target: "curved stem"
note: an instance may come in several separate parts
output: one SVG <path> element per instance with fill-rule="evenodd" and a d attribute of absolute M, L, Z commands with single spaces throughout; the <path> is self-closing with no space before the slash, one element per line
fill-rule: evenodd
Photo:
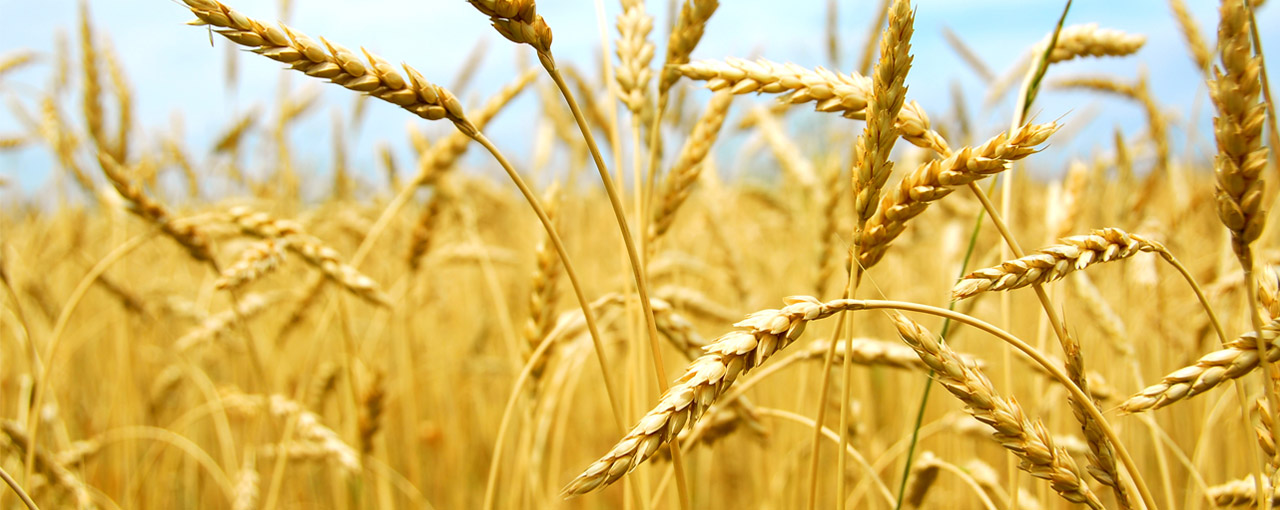
<path fill-rule="evenodd" d="M 663 364 L 656 325 L 649 295 L 644 269 L 629 226 L 615 184 L 609 174 L 593 135 L 576 101 L 555 64 L 554 58 L 549 51 L 545 52 L 540 51 L 538 55 L 540 61 L 553 80 L 565 99 L 589 149 L 609 199 L 625 245 L 645 318 L 654 366 L 660 391 L 666 392 L 668 381 Z M 681 508 L 687 510 L 689 503 L 689 495 L 679 448 L 671 448 L 672 460 L 676 473 Z"/>
<path fill-rule="evenodd" d="M 37 506 L 19 484 L 0 466 L 0 478 L 10 487 L 29 510 L 38 510 Z"/>
<path fill-rule="evenodd" d="M 617 428 L 625 432 L 622 413 L 616 390 L 613 384 L 596 320 L 568 254 L 551 220 L 533 192 L 491 141 L 481 133 L 477 132 L 471 136 L 493 155 L 519 189 L 534 210 L 561 260 L 566 276 L 570 281 L 583 312 L 585 321 L 593 343 L 613 412 Z M 507 407 L 504 411 L 490 471 L 490 479 L 487 485 L 484 509 L 493 508 L 493 491 L 496 486 L 496 475 L 501 453 L 506 425 L 509 421 L 515 398 L 519 395 L 519 390 L 531 369 L 531 365 L 526 362 L 526 368 L 521 374 Z M 541 344 L 538 349 L 545 350 Z M 545 346 L 552 342 L 543 342 Z"/>
<path fill-rule="evenodd" d="M 54 363 L 62 335 L 69 323 L 70 317 L 94 282 L 113 264 L 140 246 L 160 231 L 153 227 L 149 232 L 137 236 L 127 241 L 106 255 L 84 276 L 68 298 L 59 315 L 52 330 L 44 358 L 45 369 L 41 372 L 36 384 L 30 416 L 26 425 L 31 446 L 26 452 L 23 481 L 30 480 L 34 469 L 35 453 L 40 428 L 38 421 L 48 387 L 50 375 L 54 370 Z"/>
<path fill-rule="evenodd" d="M 1115 453 L 1128 472 L 1147 510 L 1157 509 L 1153 495 L 1143 479 L 1135 461 L 1120 441 L 1118 436 L 1089 396 L 1069 378 L 1065 372 L 1024 341 L 982 320 L 960 313 L 936 307 L 914 303 L 894 301 L 870 300 L 859 301 L 864 309 L 891 309 L 928 314 L 950 319 L 982 330 L 1008 343 L 1024 353 L 1039 364 L 1055 379 L 1065 387 L 1072 396 L 1080 402 L 1082 410 L 1097 423 L 1101 431 L 1112 444 Z"/>
<path fill-rule="evenodd" d="M 488 510 L 493 508 L 496 492 L 497 472 L 501 464 L 501 458 L 504 448 L 503 448 L 515 406 L 523 392 L 524 386 L 528 381 L 537 363 L 548 351 L 555 342 L 543 340 L 531 354 L 517 378 L 505 405 L 495 441 L 495 447 L 491 461 L 485 491 L 484 502 L 482 508 Z M 590 305 L 584 305 L 584 310 L 590 309 Z"/>

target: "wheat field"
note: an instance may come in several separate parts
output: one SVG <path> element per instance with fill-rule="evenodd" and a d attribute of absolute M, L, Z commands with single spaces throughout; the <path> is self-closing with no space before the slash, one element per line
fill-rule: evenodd
<path fill-rule="evenodd" d="M 486 19 L 523 57 L 487 98 L 459 100 L 486 56 L 478 49 L 453 76 L 431 76 L 395 59 L 432 56 L 409 48 L 385 55 L 215 0 L 183 0 L 149 6 L 191 14 L 190 38 L 215 38 L 248 59 L 275 61 L 278 77 L 346 93 L 330 138 L 299 146 L 288 133 L 323 120 L 317 95 L 283 87 L 270 108 L 195 121 L 221 127 L 206 147 L 141 122 L 129 77 L 109 40 L 128 28 L 98 24 L 87 2 L 53 52 L 0 47 L 0 89 L 19 131 L 0 134 L 0 154 L 39 151 L 50 193 L 25 191 L 15 175 L 0 175 L 7 197 L 0 214 L 0 508 L 628 508 L 765 508 L 1199 509 L 1280 506 L 1276 414 L 1280 409 L 1280 236 L 1275 236 L 1276 120 L 1256 18 L 1276 8 L 1257 0 L 1222 0 L 1209 26 L 1176 0 L 1159 17 L 1183 36 L 1182 57 L 1194 62 L 1213 127 L 1204 133 L 1182 105 L 1160 103 L 1139 53 L 1147 38 L 1061 13 L 1019 62 L 987 63 L 948 31 L 954 55 L 987 79 L 985 95 L 1013 106 L 1002 126 L 978 127 L 961 104 L 923 106 L 905 84 L 914 66 L 917 7 L 908 0 L 881 0 L 866 41 L 826 28 L 827 53 L 858 55 L 852 68 L 739 57 L 703 55 L 698 42 L 729 29 L 715 25 L 718 0 L 680 0 L 666 22 L 643 0 L 622 0 L 598 70 L 557 61 L 553 31 L 592 30 L 542 18 L 533 0 L 468 0 L 467 15 Z M 1080 134 L 1079 117 L 1044 118 L 1035 101 L 1070 93 L 1093 95 L 1141 117 L 1140 130 Z M 410 126 L 396 142 L 344 135 L 371 104 L 390 103 Z M 4 75 L 23 68 L 47 74 L 42 91 L 8 86 Z M 1047 146 L 1094 140 L 1091 159 L 1057 160 Z M 1064 63 L 1121 62 L 1124 76 L 1062 71 Z M 524 115 L 522 135 L 485 130 L 500 115 Z M 1199 135 L 1203 155 L 1174 142 L 1173 131 Z M 371 165 L 348 156 L 359 149 L 379 154 Z M 221 51 L 189 56 L 219 67 Z M 521 96 L 535 105 L 504 113 Z"/>

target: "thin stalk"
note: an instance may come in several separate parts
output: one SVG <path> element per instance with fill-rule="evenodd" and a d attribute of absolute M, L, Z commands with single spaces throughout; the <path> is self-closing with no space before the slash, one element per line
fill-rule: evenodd
<path fill-rule="evenodd" d="M 19 484 L 0 466 L 0 477 L 14 492 L 29 510 L 38 510 L 37 506 Z M 35 450 L 35 445 L 30 445 L 29 449 Z"/>
<path fill-rule="evenodd" d="M 842 368 L 842 381 L 839 426 L 839 452 L 849 446 L 848 427 L 848 414 L 847 407 L 851 397 L 851 388 L 853 381 L 852 356 L 845 355 L 843 359 Z M 844 510 L 846 501 L 845 495 L 846 478 L 844 474 L 847 467 L 845 455 L 838 455 L 837 464 L 836 510 Z M 863 269 L 860 265 L 853 272 L 847 288 L 847 296 L 854 297 L 862 279 Z M 853 317 L 850 313 L 847 318 L 850 325 L 847 329 L 851 342 L 853 329 Z M 851 264 L 856 264 L 856 257 L 850 257 Z M 825 408 L 825 398 L 822 402 Z M 836 345 L 833 340 L 832 346 Z"/>
<path fill-rule="evenodd" d="M 472 137 L 486 149 L 496 159 L 519 189 L 534 210 L 561 259 L 567 277 L 570 281 L 583 312 L 584 316 L 602 372 L 606 390 L 608 394 L 614 417 L 618 429 L 625 432 L 625 426 L 617 392 L 611 377 L 603 346 L 595 318 L 573 265 L 552 221 L 540 204 L 536 196 L 508 161 L 483 133 L 476 132 Z"/>
<path fill-rule="evenodd" d="M 914 461 L 914 455 L 919 439 L 919 433 L 923 424 L 924 417 L 934 380 L 934 371 L 930 369 L 917 411 L 908 448 L 903 471 L 895 503 L 894 510 L 900 510 L 904 500 L 907 483 Z M 962 278 L 966 273 L 974 251 L 984 218 L 985 210 L 979 212 L 970 236 L 968 245 L 957 278 Z M 939 337 L 945 343 L 952 324 L 951 318 L 946 318 L 943 323 Z M 951 301 L 948 305 L 948 310 L 953 311 L 957 301 Z"/>
<path fill-rule="evenodd" d="M 138 235 L 119 246 L 105 256 L 84 276 L 68 298 L 59 315 L 52 330 L 44 358 L 45 369 L 41 372 L 36 384 L 31 409 L 35 409 L 28 418 L 27 429 L 29 436 L 28 442 L 32 446 L 27 449 L 24 465 L 23 478 L 24 482 L 31 480 L 34 468 L 36 447 L 38 443 L 40 410 L 43 406 L 51 373 L 53 372 L 55 359 L 62 335 L 69 323 L 70 317 L 94 282 L 114 263 L 142 245 L 160 231 L 153 228 L 146 233 Z"/>
<path fill-rule="evenodd" d="M 964 314 L 931 306 L 907 302 L 872 300 L 865 300 L 861 302 L 863 309 L 893 309 L 923 313 L 951 319 L 987 332 L 1020 350 L 1043 367 L 1050 375 L 1067 389 L 1071 396 L 1081 403 L 1082 411 L 1096 421 L 1103 434 L 1112 444 L 1115 454 L 1129 473 L 1130 477 L 1147 509 L 1156 510 L 1155 500 L 1130 454 L 1120 441 L 1118 436 L 1089 396 L 1067 376 L 1063 369 L 1052 363 L 1038 351 L 1020 339 L 986 322 Z"/>
<path fill-rule="evenodd" d="M 991 217 L 992 222 L 1004 239 L 1007 245 L 1017 258 L 1023 258 L 1025 254 L 985 193 L 976 183 L 969 183 L 969 188 L 982 204 L 984 208 Z M 1032 286 L 1047 317 L 1065 352 L 1070 356 L 1071 348 L 1077 342 L 1070 338 L 1066 331 L 1062 321 L 1042 285 L 1037 283 Z M 1150 494 L 1143 492 L 1142 497 L 1147 508 L 1151 510 L 1155 510 L 1154 501 Z M 1107 440 L 1111 442 L 1113 449 L 1118 450 L 1122 448 L 1117 439 L 1108 435 Z M 1101 428 L 1110 429 L 1102 417 L 1090 417 L 1098 421 L 1097 425 Z M 1135 482 L 1139 481 L 1137 473 L 1130 470 Z M 1145 486 L 1139 484 L 1138 491 L 1146 491 Z M 1085 396 L 1086 400 L 1091 403 L 1092 397 Z M 1085 401 L 1076 401 L 1082 406 Z M 1082 426 L 1087 421 L 1082 419 Z M 1123 479 L 1116 482 L 1123 483 Z"/>
<path fill-rule="evenodd" d="M 552 55 L 548 52 L 539 52 L 539 59 L 563 95 L 587 144 L 609 199 L 625 245 L 643 310 L 660 391 L 665 392 L 668 386 L 668 381 L 663 364 L 658 335 L 643 266 L 630 229 L 615 185 L 604 162 L 593 135 L 573 95 L 556 66 Z M 682 461 L 678 446 L 671 448 L 672 461 L 676 471 L 678 489 L 681 509 L 688 510 L 689 494 Z"/>

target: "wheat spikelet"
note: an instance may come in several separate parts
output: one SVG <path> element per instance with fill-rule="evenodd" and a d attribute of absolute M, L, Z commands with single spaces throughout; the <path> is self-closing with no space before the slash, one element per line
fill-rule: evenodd
<path fill-rule="evenodd" d="M 591 465 L 563 489 L 562 496 L 573 496 L 587 493 L 611 484 L 641 464 L 674 438 L 688 425 L 696 423 L 707 409 L 740 375 L 761 364 L 774 354 L 792 343 L 801 335 L 807 322 L 828 317 L 840 311 L 860 308 L 862 303 L 851 300 L 837 300 L 824 303 L 808 296 L 794 296 L 786 299 L 786 306 L 780 310 L 765 310 L 753 313 L 735 326 L 747 329 L 728 333 L 704 347 L 707 354 L 693 361 L 684 374 L 672 384 L 657 406 L 647 413 L 610 452 Z"/>
<path fill-rule="evenodd" d="M 216 138 L 212 149 L 214 153 L 228 153 L 235 152 L 239 147 L 242 141 L 254 128 L 259 117 L 259 113 L 255 110 L 249 110 L 236 119 L 235 121 L 222 131 L 220 135 Z"/>
<path fill-rule="evenodd" d="M 0 57 L 0 77 L 14 70 L 22 67 L 36 61 L 36 52 L 29 50 L 17 50 L 8 53 Z"/>
<path fill-rule="evenodd" d="M 1044 142 L 1058 128 L 1055 124 L 1027 124 L 1012 134 L 1000 134 L 978 147 L 962 149 L 941 160 L 935 160 L 923 165 L 904 177 L 893 191 L 883 196 L 874 216 L 867 223 L 858 246 L 858 261 L 863 268 L 869 268 L 881 259 L 892 241 L 904 231 L 907 221 L 922 213 L 930 203 L 939 200 L 958 188 L 1004 170 L 1006 162 L 1024 158 L 1035 152 L 1035 146 Z"/>
<path fill-rule="evenodd" d="M 1084 25 L 1076 25 L 1063 28 L 1058 35 L 1057 41 L 1048 57 L 1048 64 L 1057 63 L 1081 57 L 1123 56 L 1135 53 L 1145 44 L 1146 36 L 1127 34 L 1119 30 L 1101 29 L 1094 23 Z M 1048 42 L 1042 42 L 1040 48 Z"/>
<path fill-rule="evenodd" d="M 215 288 L 222 290 L 238 288 L 257 279 L 274 270 L 284 261 L 284 247 L 288 245 L 286 240 L 268 239 L 260 243 L 256 243 L 242 251 L 237 261 L 226 268 L 215 282 Z"/>
<path fill-rule="evenodd" d="M 439 235 L 436 228 L 441 219 L 441 211 L 449 200 L 447 188 L 438 184 L 414 224 L 410 242 L 410 247 L 407 258 L 411 271 L 416 272 L 420 269 L 422 260 L 431 247 L 433 240 Z"/>
<path fill-rule="evenodd" d="M 342 260 L 341 254 L 318 239 L 306 233 L 298 223 L 285 220 L 278 220 L 264 213 L 237 206 L 227 211 L 227 220 L 246 234 L 269 240 L 282 240 L 285 248 L 301 257 L 308 263 L 320 270 L 324 275 L 356 295 L 378 305 L 390 307 L 392 302 L 376 282 Z"/>
<path fill-rule="evenodd" d="M 643 0 L 622 0 L 623 12 L 618 16 L 617 25 L 620 36 L 615 45 L 620 64 L 616 69 L 615 77 L 619 85 L 621 98 L 634 115 L 639 115 L 646 105 L 645 100 L 652 75 L 650 65 L 654 52 L 654 45 L 647 37 L 653 26 L 653 18 L 645 12 Z"/>
<path fill-rule="evenodd" d="M 688 197 L 704 166 L 703 161 L 716 141 L 732 101 L 732 93 L 718 90 L 712 97 L 706 108 L 680 152 L 675 162 L 663 180 L 661 187 L 661 198 L 654 210 L 648 234 L 648 246 L 653 247 L 657 242 L 669 229 L 678 210 Z"/>
<path fill-rule="evenodd" d="M 1238 507 L 1259 508 L 1256 496 L 1258 492 L 1254 475 L 1250 474 L 1243 479 L 1232 480 L 1221 484 L 1209 487 L 1205 494 L 1216 506 L 1231 508 Z M 1271 506 L 1280 505 L 1280 488 L 1273 488 Z"/>
<path fill-rule="evenodd" d="M 969 413 L 995 430 L 995 439 L 1021 459 L 1020 468 L 1036 477 L 1049 481 L 1052 488 L 1068 501 L 1084 504 L 1095 510 L 1104 509 L 1098 498 L 1083 480 L 1075 463 L 1067 451 L 1056 446 L 1042 423 L 1028 419 L 1016 401 L 1001 397 L 987 378 L 976 367 L 966 364 L 930 332 L 901 314 L 893 313 L 892 317 L 902 339 L 915 350 L 924 362 L 935 371 L 937 382 L 962 401 Z"/>
<path fill-rule="evenodd" d="M 1015 289 L 1035 284 L 1044 284 L 1057 280 L 1074 271 L 1082 270 L 1094 264 L 1122 260 L 1143 252 L 1164 254 L 1166 250 L 1161 244 L 1136 234 L 1131 234 L 1115 228 L 1104 228 L 1085 235 L 1073 236 L 1060 239 L 1058 244 L 1048 246 L 1022 258 L 1007 261 L 998 266 L 979 270 L 964 276 L 952 289 L 953 299 L 965 299 L 983 292 Z"/>
<path fill-rule="evenodd" d="M 77 161 L 74 154 L 79 142 L 71 131 L 67 129 L 62 117 L 52 96 L 47 96 L 41 101 L 42 117 L 40 125 L 41 136 L 48 142 L 62 167 L 71 173 L 75 181 L 86 193 L 96 196 L 96 186 Z"/>
<path fill-rule="evenodd" d="M 352 51 L 323 39 L 318 43 L 302 33 L 283 25 L 278 28 L 269 26 L 247 17 L 216 0 L 183 0 L 198 20 L 191 24 L 218 27 L 215 31 L 232 41 L 268 58 L 285 64 L 296 70 L 317 78 L 325 79 L 354 91 L 367 94 L 391 103 L 427 120 L 449 119 L 463 132 L 477 132 L 464 115 L 461 104 L 449 91 L 428 81 L 416 70 L 406 65 L 402 66 L 407 79 L 385 60 L 363 49 L 367 65 Z"/>
<path fill-rule="evenodd" d="M 692 52 L 701 39 L 707 23 L 720 4 L 718 0 L 685 0 L 682 4 L 676 23 L 669 36 L 664 64 L 659 76 L 658 91 L 660 96 L 664 96 L 680 77 L 678 67 L 688 63 Z"/>
<path fill-rule="evenodd" d="M 1160 408 L 1186 398 L 1192 397 L 1226 382 L 1243 376 L 1259 366 L 1259 344 L 1256 332 L 1250 331 L 1225 344 L 1225 348 L 1205 355 L 1194 364 L 1180 369 L 1165 376 L 1161 383 L 1150 386 L 1132 396 L 1120 406 L 1122 411 L 1132 413 Z M 1275 340 L 1280 334 L 1280 319 L 1274 319 L 1261 329 L 1262 343 L 1266 349 L 1266 361 L 1273 362 L 1280 360 L 1280 346 L 1275 345 Z"/>
<path fill-rule="evenodd" d="M 127 161 L 129 145 L 129 137 L 133 122 L 133 104 L 131 91 L 122 65 L 110 44 L 104 44 L 102 52 L 109 79 L 112 85 L 112 91 L 117 100 L 117 122 L 114 142 L 109 145 L 109 150 L 117 161 Z"/>
<path fill-rule="evenodd" d="M 97 45 L 93 36 L 93 28 L 89 18 L 88 3 L 81 1 L 79 12 L 79 24 L 82 82 L 82 112 L 85 118 L 86 130 L 97 147 L 103 150 L 107 150 L 108 146 L 105 138 L 103 112 L 101 101 L 102 89 L 100 80 Z"/>
<path fill-rule="evenodd" d="M 1264 399 L 1257 399 L 1254 404 L 1254 410 L 1259 414 L 1259 423 L 1254 426 L 1254 430 L 1259 446 L 1264 454 L 1269 467 L 1273 469 L 1277 468 L 1276 451 L 1276 443 L 1271 431 L 1274 424 L 1274 419 L 1269 408 Z"/>
<path fill-rule="evenodd" d="M 1222 4 L 1218 39 L 1222 67 L 1214 69 L 1208 88 L 1218 114 L 1214 121 L 1214 130 L 1218 151 L 1215 161 L 1216 191 L 1218 215 L 1232 235 L 1232 247 L 1247 271 L 1252 265 L 1249 246 L 1262 232 L 1266 220 L 1262 210 L 1265 185 L 1260 175 L 1267 162 L 1267 150 L 1262 144 L 1262 130 L 1265 105 L 1259 101 L 1261 88 L 1259 57 L 1253 55 L 1248 26 L 1249 13 L 1242 0 L 1225 0 Z"/>

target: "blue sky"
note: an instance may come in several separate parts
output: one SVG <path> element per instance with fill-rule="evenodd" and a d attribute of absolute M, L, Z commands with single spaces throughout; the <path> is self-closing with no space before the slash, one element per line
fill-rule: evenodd
<path fill-rule="evenodd" d="M 351 113 L 352 93 L 283 69 L 275 62 L 247 53 L 238 53 L 239 79 L 234 95 L 224 86 L 225 40 L 217 37 L 212 48 L 206 31 L 183 24 L 193 17 L 178 2 L 149 0 L 91 1 L 90 10 L 99 35 L 109 36 L 126 69 L 136 98 L 137 135 L 149 140 L 172 132 L 180 112 L 182 134 L 193 152 L 207 150 L 213 138 L 239 111 L 272 104 L 283 75 L 294 88 L 314 87 L 322 92 L 323 107 L 302 120 L 294 131 L 295 151 L 323 172 L 327 167 L 332 112 Z M 488 55 L 471 88 L 454 92 L 473 105 L 513 77 L 518 53 L 530 52 L 501 40 L 482 17 L 462 0 L 390 1 L 294 0 L 289 24 L 299 30 L 353 48 L 364 46 L 393 62 L 406 61 L 435 81 L 448 84 L 477 40 L 488 39 Z M 974 1 L 925 0 L 914 3 L 917 15 L 908 97 L 921 103 L 936 121 L 950 115 L 952 82 L 964 89 L 968 108 L 984 136 L 1008 125 L 1010 101 L 983 109 L 984 84 L 945 43 L 940 31 L 947 26 L 963 39 L 999 74 L 1049 31 L 1061 10 L 1060 2 L 980 0 Z M 820 65 L 847 70 L 854 66 L 878 0 L 841 1 L 839 14 L 844 58 L 834 67 L 826 58 L 824 32 L 825 0 L 723 0 L 694 58 L 761 57 L 813 67 Z M 1076 1 L 1067 24 L 1091 23 L 1148 36 L 1147 45 L 1133 58 L 1087 60 L 1053 67 L 1050 78 L 1087 73 L 1133 78 L 1143 69 L 1151 78 L 1157 98 L 1179 126 L 1198 118 L 1197 154 L 1208 149 L 1210 111 L 1204 84 L 1190 60 L 1167 3 L 1158 0 L 1110 1 Z M 0 78 L 6 108 L 0 111 L 0 135 L 22 129 L 9 107 L 16 101 L 35 112 L 48 83 L 55 30 L 65 31 L 76 48 L 76 0 L 0 1 L 0 54 L 28 47 L 47 56 L 41 62 Z M 1116 125 L 1133 137 L 1145 126 L 1141 109 L 1127 102 L 1088 94 L 1047 91 L 1033 110 L 1040 120 L 1062 118 L 1082 130 L 1073 141 L 1053 147 L 1050 151 L 1087 156 L 1093 147 L 1108 147 Z M 557 59 L 594 70 L 601 40 L 595 3 L 585 0 L 540 0 L 538 8 L 554 29 Z M 354 167 L 364 169 L 367 181 L 382 183 L 374 165 L 375 143 L 388 140 L 406 163 L 409 154 L 404 125 L 418 121 L 393 107 L 372 103 L 361 128 L 348 145 Z M 0 173 L 28 195 L 48 189 L 52 163 L 44 147 L 0 154 Z M 530 152 L 536 104 L 531 94 L 494 122 L 489 135 L 516 156 Z M 1257 13 L 1265 48 L 1274 56 L 1280 28 L 1280 7 L 1268 5 Z M 277 0 L 231 0 L 228 5 L 263 21 L 280 19 Z M 1203 33 L 1212 40 L 1216 34 L 1216 2 L 1188 0 Z M 605 28 L 610 38 L 616 37 L 617 2 L 605 2 Z M 666 18 L 667 0 L 648 0 L 660 28 Z M 806 109 L 790 117 L 792 132 L 817 117 Z M 1067 158 L 1048 156 L 1046 173 L 1063 169 Z M 78 98 L 63 97 L 63 113 L 76 117 Z M 437 136 L 451 128 L 446 125 L 421 123 L 423 131 Z M 1184 129 L 1173 130 L 1175 147 L 1182 145 Z M 654 36 L 664 42 L 665 31 L 658 27 Z M 851 134 L 861 125 L 847 120 Z M 821 121 L 839 127 L 841 119 Z"/>

